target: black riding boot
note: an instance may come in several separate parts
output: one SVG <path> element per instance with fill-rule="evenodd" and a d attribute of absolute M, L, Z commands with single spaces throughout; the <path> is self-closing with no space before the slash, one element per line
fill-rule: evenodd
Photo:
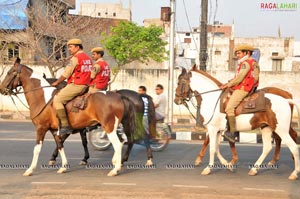
<path fill-rule="evenodd" d="M 228 129 L 224 132 L 223 137 L 224 137 L 230 142 L 235 143 L 236 131 L 236 121 L 235 116 L 228 116 L 227 119 L 229 125 L 229 129 L 227 128 Z"/>
<path fill-rule="evenodd" d="M 71 134 L 73 129 L 69 126 L 68 118 L 67 117 L 66 113 L 64 109 L 60 109 L 58 110 L 57 111 L 57 115 L 59 119 L 60 123 L 59 134 L 63 135 L 66 134 Z"/>

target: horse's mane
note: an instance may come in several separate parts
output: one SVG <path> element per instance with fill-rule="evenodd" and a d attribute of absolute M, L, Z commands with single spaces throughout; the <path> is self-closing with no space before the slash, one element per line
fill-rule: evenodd
<path fill-rule="evenodd" d="M 209 74 L 204 71 L 197 68 L 195 64 L 190 71 L 196 72 L 201 74 L 206 77 L 210 79 L 220 87 L 222 84 L 221 82 Z"/>

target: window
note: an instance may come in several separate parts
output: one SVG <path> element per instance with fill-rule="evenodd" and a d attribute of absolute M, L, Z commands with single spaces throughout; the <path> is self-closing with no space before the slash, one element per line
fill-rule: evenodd
<path fill-rule="evenodd" d="M 113 16 L 116 17 L 116 13 L 113 13 Z"/>
<path fill-rule="evenodd" d="M 101 14 L 102 13 L 98 12 L 98 16 L 101 16 Z"/>
<path fill-rule="evenodd" d="M 186 36 L 190 36 L 190 33 L 185 33 Z"/>
<path fill-rule="evenodd" d="M 191 38 L 184 38 L 184 43 L 191 43 Z"/>
<path fill-rule="evenodd" d="M 216 50 L 215 53 L 215 55 L 221 55 L 221 51 L 220 50 Z"/>
<path fill-rule="evenodd" d="M 19 46 L 15 45 L 11 45 L 13 46 L 9 46 L 8 51 L 8 59 L 11 60 L 17 57 L 19 57 Z"/>
<path fill-rule="evenodd" d="M 272 56 L 278 56 L 280 54 L 277 52 L 272 52 Z"/>
<path fill-rule="evenodd" d="M 275 71 L 281 71 L 282 69 L 282 59 L 272 59 L 272 70 Z"/>

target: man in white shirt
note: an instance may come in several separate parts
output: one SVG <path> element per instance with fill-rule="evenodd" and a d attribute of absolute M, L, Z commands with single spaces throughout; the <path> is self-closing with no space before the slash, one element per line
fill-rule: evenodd
<path fill-rule="evenodd" d="M 156 120 L 164 120 L 166 114 L 166 110 L 167 102 L 166 96 L 163 92 L 164 89 L 162 85 L 161 84 L 157 84 L 155 90 L 157 95 L 156 96 L 154 100 L 154 104 L 156 115 Z"/>

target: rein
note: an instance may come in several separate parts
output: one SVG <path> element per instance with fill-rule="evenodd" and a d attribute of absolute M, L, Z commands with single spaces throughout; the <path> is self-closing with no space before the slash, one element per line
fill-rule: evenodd
<path fill-rule="evenodd" d="M 20 94 L 24 94 L 34 91 L 45 88 L 54 87 L 50 85 L 48 86 L 43 86 L 39 87 L 26 91 L 18 92 L 20 91 L 14 92 L 13 92 L 15 95 Z"/>
<path fill-rule="evenodd" d="M 192 91 L 192 93 L 193 95 L 190 96 L 188 100 L 184 100 L 184 103 L 183 104 L 188 110 L 194 119 L 197 121 L 197 119 L 194 114 L 190 111 L 188 104 L 185 102 L 188 101 L 193 97 L 197 97 L 202 95 L 200 94 L 207 94 L 213 92 L 219 91 L 222 90 L 222 91 L 219 96 L 214 107 L 213 112 L 213 113 L 210 118 L 204 125 L 205 125 L 209 124 L 212 119 L 214 115 L 215 109 L 216 111 L 217 104 L 220 99 L 221 96 L 225 90 L 219 89 L 214 89 L 216 90 L 212 90 L 200 93 L 197 92 L 197 94 L 194 94 L 196 92 Z M 200 109 L 199 105 L 198 107 L 197 105 L 197 109 Z"/>
<path fill-rule="evenodd" d="M 15 101 L 12 96 L 13 95 L 17 97 L 24 107 L 25 107 L 30 110 L 30 109 L 18 96 L 18 94 L 24 94 L 35 91 L 41 89 L 45 88 L 54 87 L 50 85 L 48 86 L 42 86 L 35 88 L 34 88 L 30 90 L 20 92 L 16 87 L 14 92 L 13 89 L 9 89 L 9 90 L 11 93 L 9 95 L 13 102 L 15 106 L 19 113 L 25 117 L 26 119 L 26 117 L 18 108 Z M 13 84 L 15 80 L 16 81 L 17 79 L 17 86 L 21 85 L 20 84 L 20 78 L 21 68 L 24 66 L 21 64 L 19 64 L 14 78 L 10 80 L 9 85 Z M 46 107 L 51 101 L 53 99 L 50 99 L 43 107 L 35 116 L 31 118 L 32 120 L 36 118 Z"/>

